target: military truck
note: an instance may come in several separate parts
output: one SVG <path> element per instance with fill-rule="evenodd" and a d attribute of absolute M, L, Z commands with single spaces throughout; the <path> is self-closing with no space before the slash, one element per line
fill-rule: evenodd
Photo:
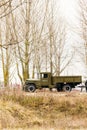
<path fill-rule="evenodd" d="M 74 88 L 76 88 L 74 87 L 82 82 L 82 77 L 80 76 L 51 76 L 53 75 L 49 72 L 41 72 L 40 74 L 40 78 L 38 79 L 31 79 L 33 80 L 28 79 L 26 80 L 24 86 L 23 85 L 23 90 L 30 92 L 34 92 L 36 89 L 49 88 L 51 91 L 54 87 L 55 89 L 56 87 L 57 91 L 71 91 L 73 87 Z"/>

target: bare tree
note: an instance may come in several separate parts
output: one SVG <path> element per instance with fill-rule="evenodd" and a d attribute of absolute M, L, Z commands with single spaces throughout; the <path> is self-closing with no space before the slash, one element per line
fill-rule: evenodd
<path fill-rule="evenodd" d="M 55 11 L 55 1 L 52 1 L 49 12 L 48 11 L 47 18 L 47 24 L 48 34 L 48 38 L 49 48 L 51 49 L 48 49 L 49 55 L 49 59 L 51 59 L 47 61 L 50 63 L 50 70 L 53 74 L 58 76 L 59 75 L 62 73 L 71 62 L 73 57 L 73 56 L 72 52 L 69 56 L 69 48 L 67 52 L 67 45 L 68 47 L 67 43 L 68 27 L 66 24 L 66 20 L 65 22 L 64 20 L 60 15 L 58 16 L 54 15 L 56 14 Z M 59 10 L 56 11 L 59 12 Z"/>
<path fill-rule="evenodd" d="M 20 15 L 18 16 L 14 13 L 16 20 L 13 18 L 15 38 L 15 37 L 18 44 L 20 40 L 21 42 L 21 43 L 17 45 L 15 52 L 16 59 L 17 71 L 19 77 L 22 83 L 28 78 L 29 78 L 29 74 L 32 73 L 28 71 L 33 67 L 33 68 L 32 74 L 34 78 L 35 68 L 37 72 L 40 72 L 41 61 L 40 54 L 41 41 L 43 33 L 44 27 L 45 16 L 47 8 L 48 2 L 47 0 L 46 10 L 45 8 L 42 16 L 41 16 L 40 11 L 38 14 L 39 8 L 43 4 L 38 0 L 37 2 L 37 0 L 33 2 L 34 1 L 30 1 L 26 0 L 26 2 L 21 6 L 19 10 L 18 10 Z M 43 17 L 41 22 L 39 25 L 39 21 L 41 18 L 42 17 Z M 21 67 L 21 72 L 20 70 Z M 37 12 L 36 10 L 37 8 Z M 20 27 L 21 25 L 21 29 Z M 38 3 L 39 2 L 41 3 Z"/>
<path fill-rule="evenodd" d="M 1 31 L 0 36 L 1 40 L 0 38 L 1 44 L 1 55 L 2 67 L 3 69 L 1 70 L 3 70 L 4 84 L 6 87 L 9 83 L 10 77 L 10 71 L 12 63 L 12 59 L 11 50 L 12 47 L 8 46 L 8 45 L 11 41 L 11 21 L 9 20 L 11 20 L 9 15 L 4 18 L 4 19 L 0 21 L 1 23 Z M 5 4 L 2 5 L 5 7 L 3 7 L 5 11 L 3 12 L 6 13 L 5 10 L 6 12 L 6 7 L 4 6 L 7 6 L 8 5 L 4 2 L 6 1 L 3 1 Z M 7 3 L 9 2 L 9 6 L 10 5 L 10 1 L 9 0 Z M 10 6 L 7 8 L 9 8 L 10 11 Z M 4 34 L 4 39 L 3 37 Z M 4 26 L 4 30 L 3 28 Z"/>
<path fill-rule="evenodd" d="M 84 62 L 87 68 L 87 1 L 85 0 L 79 0 L 78 3 L 79 1 L 80 13 L 80 25 L 81 29 L 80 29 L 81 31 L 81 35 L 80 35 L 83 40 L 83 43 L 84 49 L 82 49 L 82 53 L 80 50 L 80 54 L 84 55 L 83 56 Z"/>

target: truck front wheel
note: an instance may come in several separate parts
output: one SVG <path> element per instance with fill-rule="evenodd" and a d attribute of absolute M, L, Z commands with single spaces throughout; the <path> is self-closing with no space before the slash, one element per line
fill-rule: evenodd
<path fill-rule="evenodd" d="M 29 92 L 33 92 L 37 89 L 36 88 L 34 84 L 29 84 L 27 87 L 27 91 Z"/>
<path fill-rule="evenodd" d="M 69 86 L 71 85 L 64 85 L 63 87 L 63 91 L 68 92 L 69 92 L 73 89 Z"/>

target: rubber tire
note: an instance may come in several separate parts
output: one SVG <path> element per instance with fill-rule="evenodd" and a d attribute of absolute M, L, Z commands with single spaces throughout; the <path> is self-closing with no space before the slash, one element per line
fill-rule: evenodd
<path fill-rule="evenodd" d="M 57 87 L 57 92 L 61 92 L 62 91 L 61 87 Z"/>
<path fill-rule="evenodd" d="M 27 87 L 27 91 L 30 92 L 35 92 L 36 88 L 34 84 L 29 84 Z"/>
<path fill-rule="evenodd" d="M 63 91 L 68 92 L 69 92 L 73 89 L 69 86 L 71 85 L 64 85 L 63 87 Z"/>

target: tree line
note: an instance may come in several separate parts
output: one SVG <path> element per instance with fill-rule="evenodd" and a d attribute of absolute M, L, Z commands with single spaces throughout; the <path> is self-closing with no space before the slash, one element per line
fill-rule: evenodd
<path fill-rule="evenodd" d="M 60 5 L 58 4 L 57 8 L 55 8 L 56 4 L 55 0 L 19 0 L 18 1 L 14 0 L 3 0 L 1 1 L 0 2 L 0 56 L 1 68 L 3 73 L 3 77 L 4 85 L 7 86 L 15 76 L 15 72 L 19 78 L 22 84 L 23 84 L 26 79 L 31 77 L 35 79 L 35 75 L 42 71 L 49 71 L 53 73 L 53 75 L 59 76 L 65 70 L 68 65 L 72 63 L 72 59 L 74 58 L 74 54 L 76 50 L 77 50 L 80 55 L 84 57 L 85 63 L 87 66 L 87 32 L 86 34 L 87 28 L 87 7 L 86 0 L 78 0 L 79 11 L 78 11 L 80 24 L 79 29 L 75 28 L 80 31 L 79 35 L 83 41 L 84 51 L 80 49 L 76 48 L 69 49 L 68 46 L 67 42 L 69 42 L 68 35 L 69 28 L 67 23 L 61 15 L 60 10 Z"/>

